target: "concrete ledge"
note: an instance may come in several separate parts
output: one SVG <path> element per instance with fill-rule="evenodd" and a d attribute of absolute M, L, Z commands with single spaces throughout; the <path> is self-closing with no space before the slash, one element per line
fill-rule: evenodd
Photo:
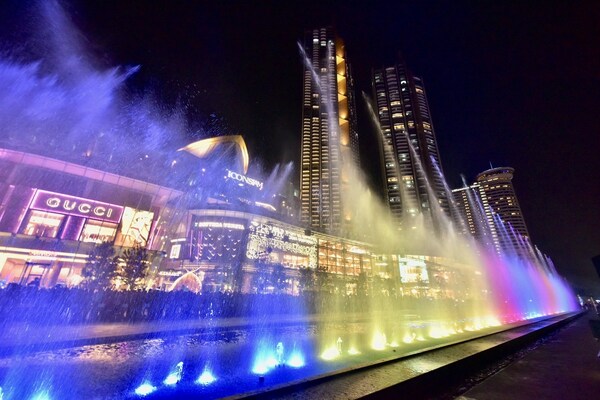
<path fill-rule="evenodd" d="M 536 321 L 510 329 L 454 344 L 428 349 L 415 354 L 385 360 L 375 364 L 355 367 L 277 387 L 230 397 L 230 399 L 247 398 L 277 398 L 288 399 L 309 398 L 336 399 L 361 398 L 380 399 L 399 398 L 434 398 L 445 392 L 452 385 L 459 382 L 486 365 L 517 351 L 522 348 L 579 317 L 585 313 L 569 313 Z"/>

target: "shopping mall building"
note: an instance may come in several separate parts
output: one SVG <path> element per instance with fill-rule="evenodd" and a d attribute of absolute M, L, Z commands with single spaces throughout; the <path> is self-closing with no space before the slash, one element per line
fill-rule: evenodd
<path fill-rule="evenodd" d="M 313 231 L 300 226 L 280 202 L 274 200 L 275 207 L 255 192 L 264 190 L 264 183 L 239 171 L 226 170 L 211 174 L 213 179 L 200 180 L 197 184 L 200 189 L 191 191 L 132 178 L 69 162 L 16 150 L 0 149 L 0 285 L 39 283 L 40 287 L 77 286 L 82 280 L 82 270 L 90 253 L 98 243 L 111 242 L 118 252 L 135 245 L 148 248 L 152 264 L 148 287 L 162 290 L 187 289 L 195 291 L 240 290 L 247 293 L 275 291 L 275 286 L 259 281 L 276 266 L 285 272 L 284 282 L 277 290 L 292 294 L 300 293 L 301 269 L 319 269 L 335 276 L 342 285 L 336 289 L 349 293 L 356 292 L 357 277 L 361 274 L 390 278 L 395 282 L 414 283 L 411 290 L 429 281 L 429 276 L 436 272 L 434 258 L 389 256 L 375 254 L 370 244 Z M 200 176 L 209 174 L 204 169 Z"/>

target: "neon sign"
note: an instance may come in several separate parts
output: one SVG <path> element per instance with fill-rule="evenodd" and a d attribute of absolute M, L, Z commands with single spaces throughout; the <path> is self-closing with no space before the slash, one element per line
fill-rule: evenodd
<path fill-rule="evenodd" d="M 123 207 L 116 205 L 73 196 L 56 193 L 43 190 L 37 190 L 32 200 L 30 208 L 37 210 L 54 212 L 104 221 L 119 223 L 123 212 Z"/>
<path fill-rule="evenodd" d="M 248 176 L 237 173 L 230 170 L 227 170 L 227 174 L 226 178 L 235 180 L 242 183 L 246 184 L 250 186 L 253 186 L 261 190 L 263 189 L 263 182 L 257 180 L 253 178 L 248 177 Z"/>
<path fill-rule="evenodd" d="M 224 222 L 201 221 L 195 223 L 193 226 L 198 227 L 221 228 L 237 230 L 244 230 L 245 226 L 241 224 L 232 223 Z"/>

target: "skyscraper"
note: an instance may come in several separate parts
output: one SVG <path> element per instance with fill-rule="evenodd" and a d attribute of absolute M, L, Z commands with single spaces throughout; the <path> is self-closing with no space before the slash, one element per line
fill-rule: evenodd
<path fill-rule="evenodd" d="M 506 249 L 513 248 L 518 254 L 523 250 L 524 242 L 529 240 L 529 233 L 512 183 L 512 179 L 514 174 L 514 169 L 509 167 L 504 167 L 500 168 L 494 168 L 483 172 L 477 175 L 476 181 L 487 198 L 488 206 L 488 210 L 493 213 L 494 222 L 499 238 L 500 246 Z"/>
<path fill-rule="evenodd" d="M 380 141 L 385 194 L 393 218 L 401 228 L 410 228 L 415 226 L 418 216 L 423 215 L 426 224 L 435 223 L 438 209 L 449 215 L 449 205 L 437 143 L 425 90 L 422 80 L 411 73 L 403 61 L 391 67 L 374 70 L 372 76 L 372 82 L 375 99 L 375 108 L 380 126 L 382 136 Z"/>
<path fill-rule="evenodd" d="M 478 242 L 486 247 L 494 250 L 499 253 L 501 249 L 494 221 L 493 215 L 489 208 L 489 205 L 486 194 L 478 184 L 475 183 L 470 186 L 452 190 L 453 199 L 455 205 L 454 212 L 452 216 L 453 221 L 459 232 L 473 236 Z"/>
<path fill-rule="evenodd" d="M 344 204 L 343 192 L 348 183 L 348 169 L 359 165 L 358 140 L 353 83 L 350 67 L 347 61 L 344 43 L 334 32 L 332 27 L 311 30 L 306 33 L 303 48 L 305 56 L 303 98 L 300 192 L 300 221 L 314 229 L 330 233 L 342 233 L 352 217 Z"/>
<path fill-rule="evenodd" d="M 501 251 L 524 255 L 528 254 L 529 233 L 519 205 L 512 181 L 515 169 L 507 167 L 489 169 L 477 175 L 476 182 L 469 187 L 452 190 L 455 203 L 465 222 L 465 228 L 481 243 L 494 246 L 497 251 Z"/>

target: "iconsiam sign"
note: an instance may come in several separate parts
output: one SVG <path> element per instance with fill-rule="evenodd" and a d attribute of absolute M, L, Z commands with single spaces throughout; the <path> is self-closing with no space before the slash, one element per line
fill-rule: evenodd
<path fill-rule="evenodd" d="M 373 196 L 357 167 L 350 172 L 351 184 L 341 200 L 353 211 L 351 231 L 343 237 L 291 225 L 246 206 L 238 210 L 234 202 L 203 203 L 194 196 L 202 187 L 179 181 L 173 172 L 165 183 L 138 180 L 110 173 L 111 161 L 99 168 L 81 167 L 82 175 L 71 175 L 63 168 L 12 187 L 0 179 L 0 188 L 22 202 L 12 210 L 0 191 L 0 218 L 11 213 L 21 220 L 32 214 L 40 234 L 0 231 L 0 274 L 17 269 L 7 255 L 23 243 L 38 247 L 22 256 L 21 275 L 33 270 L 39 281 L 70 271 L 61 255 L 67 254 L 98 281 L 105 277 L 106 287 L 40 287 L 24 284 L 0 285 L 0 400 L 35 399 L 157 399 L 237 397 L 326 377 L 454 344 L 578 310 L 577 300 L 550 260 L 532 249 L 529 257 L 495 253 L 466 236 L 455 235 L 451 221 L 439 214 L 440 233 L 433 233 L 423 224 L 400 232 L 381 203 Z M 36 135 L 47 125 L 61 128 L 48 134 L 53 140 L 63 132 L 86 132 L 81 142 L 94 132 L 110 132 L 110 122 L 136 121 L 132 128 L 142 125 L 139 146 L 156 145 L 145 150 L 149 158 L 168 155 L 164 141 L 141 140 L 147 132 L 163 131 L 175 136 L 170 119 L 146 108 L 150 101 L 131 100 L 124 111 L 117 93 L 125 92 L 128 75 L 95 70 L 93 65 L 83 65 L 68 80 L 44 75 L 44 70 L 0 59 L 0 83 L 15 79 L 19 84 L 0 92 L 0 129 L 13 121 L 5 115 L 19 115 L 18 121 Z M 148 268 L 150 276 L 194 281 L 204 292 L 147 290 L 116 291 L 110 284 L 112 272 L 121 273 L 135 261 L 134 245 L 162 255 Z M 56 59 L 69 59 L 68 72 L 83 62 L 82 45 L 67 49 L 81 37 L 57 2 L 42 2 L 52 39 L 65 47 Z M 109 245 L 128 255 L 101 252 L 107 246 L 60 237 L 60 225 L 51 222 L 78 218 L 98 230 L 115 230 Z M 197 142 L 182 149 L 201 157 L 222 145 L 233 146 L 241 155 L 239 171 L 247 172 L 248 154 L 240 135 Z M 268 182 L 229 172 L 232 183 L 253 186 L 255 204 L 271 189 Z M 115 154 L 130 154 L 132 147 L 115 126 L 117 140 L 111 143 Z M 189 250 L 193 243 L 216 253 L 216 257 L 195 257 Z M 98 193 L 88 189 L 110 181 L 131 183 Z M 160 207 L 156 207 L 142 194 L 168 193 Z M 124 200 L 117 205 L 91 200 L 96 196 L 107 201 L 120 193 Z M 305 64 L 315 81 L 322 75 L 306 59 Z M 49 191 L 80 189 L 78 197 Z M 78 99 L 63 110 L 59 99 Z M 337 94 L 321 93 L 320 99 L 338 99 Z M 316 40 L 321 47 L 333 46 L 333 42 Z M 48 154 L 41 158 L 50 165 L 55 160 Z M 223 218 L 217 213 L 234 213 L 235 218 Z M 112 331 L 109 340 L 96 334 Z M 222 183 L 223 169 L 213 176 Z M 39 262 L 47 254 L 57 259 Z M 330 53 L 330 62 L 335 63 L 336 53 Z M 36 110 L 50 104 L 57 108 Z M 141 199 L 134 206 L 130 197 Z M 331 85 L 318 83 L 325 91 Z M 327 130 L 337 136 L 338 129 Z M 167 262 L 173 269 L 162 268 Z"/>

